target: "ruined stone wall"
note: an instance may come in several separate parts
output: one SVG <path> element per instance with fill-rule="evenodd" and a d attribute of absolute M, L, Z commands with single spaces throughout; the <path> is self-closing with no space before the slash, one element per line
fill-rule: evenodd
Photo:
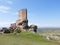
<path fill-rule="evenodd" d="M 28 23 L 27 14 L 27 9 L 23 9 L 19 11 L 18 14 L 18 20 L 16 22 L 16 26 L 22 28 L 22 29 L 26 29 L 28 27 Z"/>
<path fill-rule="evenodd" d="M 9 26 L 14 29 L 16 28 L 16 23 L 13 23 Z"/>

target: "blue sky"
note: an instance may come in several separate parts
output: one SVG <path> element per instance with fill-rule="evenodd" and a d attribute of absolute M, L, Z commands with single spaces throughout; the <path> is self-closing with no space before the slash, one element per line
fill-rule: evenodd
<path fill-rule="evenodd" d="M 34 24 L 38 26 L 39 27 L 60 27 L 60 0 L 0 0 L 0 27 L 6 27 L 11 25 L 9 24 L 16 22 L 16 21 L 18 18 L 18 12 L 20 9 L 27 8 L 28 12 L 28 15 L 29 25 Z"/>

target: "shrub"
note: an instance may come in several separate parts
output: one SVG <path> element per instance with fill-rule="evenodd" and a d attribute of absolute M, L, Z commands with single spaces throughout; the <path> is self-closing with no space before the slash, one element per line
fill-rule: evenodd
<path fill-rule="evenodd" d="M 30 28 L 35 32 L 37 32 L 37 26 L 35 25 L 30 25 Z"/>
<path fill-rule="evenodd" d="M 14 32 L 19 33 L 21 32 L 21 29 L 20 28 L 16 28 L 14 31 Z"/>
<path fill-rule="evenodd" d="M 5 30 L 4 33 L 10 33 L 10 31 L 9 30 Z"/>
<path fill-rule="evenodd" d="M 22 31 L 19 29 L 17 29 L 16 32 L 19 33 Z"/>
<path fill-rule="evenodd" d="M 14 29 L 10 27 L 9 29 L 10 33 L 13 33 L 14 31 Z"/>
<path fill-rule="evenodd" d="M 4 33 L 10 33 L 9 29 L 5 27 L 3 27 L 1 31 Z"/>

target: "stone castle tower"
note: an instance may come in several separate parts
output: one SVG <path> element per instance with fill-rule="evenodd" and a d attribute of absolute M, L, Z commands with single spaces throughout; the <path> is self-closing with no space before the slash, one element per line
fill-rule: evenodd
<path fill-rule="evenodd" d="M 10 27 L 13 29 L 14 29 L 14 31 L 17 29 L 21 29 L 21 31 L 27 31 L 24 29 L 28 29 L 28 30 L 33 32 L 37 32 L 37 26 L 36 25 L 32 25 L 28 26 L 28 22 L 27 15 L 27 9 L 21 9 L 20 11 L 19 9 L 18 16 L 18 21 L 17 19 L 16 23 L 12 23 Z"/>
<path fill-rule="evenodd" d="M 18 16 L 18 20 L 16 22 L 16 26 L 20 28 L 21 29 L 27 29 L 28 28 L 28 24 L 27 13 L 27 9 L 21 9 L 20 11 L 19 9 Z"/>

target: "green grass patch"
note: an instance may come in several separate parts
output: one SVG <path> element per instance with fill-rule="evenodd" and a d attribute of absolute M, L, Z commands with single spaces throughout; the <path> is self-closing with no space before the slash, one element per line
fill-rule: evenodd
<path fill-rule="evenodd" d="M 0 34 L 0 45 L 59 45 L 59 43 L 51 41 L 46 40 L 45 38 L 37 34 L 35 34 L 28 32 L 24 32 L 15 34 L 14 33 L 8 34 Z"/>

